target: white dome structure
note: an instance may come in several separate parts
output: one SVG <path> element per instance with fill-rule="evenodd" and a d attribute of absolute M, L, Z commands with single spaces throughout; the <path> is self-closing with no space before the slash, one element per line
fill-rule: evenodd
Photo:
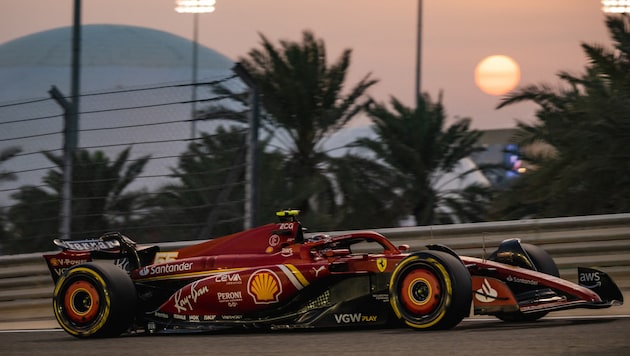
<path fill-rule="evenodd" d="M 83 25 L 81 31 L 79 148 L 104 150 L 110 157 L 132 144 L 132 158 L 149 154 L 153 157 L 175 157 L 185 149 L 191 134 L 191 111 L 193 42 L 166 32 L 147 28 L 117 25 Z M 72 43 L 72 27 L 65 27 L 28 35 L 0 45 L 0 150 L 13 146 L 21 147 L 22 155 L 5 162 L 1 168 L 6 171 L 19 172 L 17 181 L 3 182 L 0 188 L 0 202 L 24 184 L 41 184 L 41 178 L 52 164 L 38 152 L 47 151 L 60 155 L 63 142 L 63 111 L 59 104 L 50 99 L 49 91 L 54 85 L 66 96 L 70 95 Z M 212 49 L 198 46 L 197 82 L 202 83 L 232 77 L 233 61 Z M 166 175 L 177 162 L 176 158 L 150 160 L 145 169 L 144 175 Z M 198 86 L 199 99 L 208 98 L 211 93 L 207 86 Z M 168 87 L 162 90 L 143 91 L 139 90 L 132 93 L 115 93 L 124 90 L 134 90 L 160 86 Z M 140 184 L 154 186 L 157 182 L 146 180 Z M 197 128 L 210 127 L 208 123 L 201 123 Z"/>
<path fill-rule="evenodd" d="M 88 92 L 152 84 L 179 82 L 190 82 L 192 78 L 192 50 L 193 42 L 163 31 L 140 27 L 117 25 L 83 25 L 81 32 L 81 92 Z M 69 94 L 70 70 L 72 49 L 72 27 L 64 27 L 28 35 L 0 45 L 0 82 L 4 84 L 0 96 L 0 102 L 48 96 L 47 92 L 54 84 L 64 93 Z M 234 64 L 230 59 L 211 49 L 199 45 L 198 50 L 198 76 L 199 80 L 225 75 Z"/>

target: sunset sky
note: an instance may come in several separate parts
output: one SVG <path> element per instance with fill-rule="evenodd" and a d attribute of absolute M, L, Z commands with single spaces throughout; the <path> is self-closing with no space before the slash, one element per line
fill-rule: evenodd
<path fill-rule="evenodd" d="M 513 127 L 516 119 L 531 121 L 535 107 L 530 104 L 521 104 L 499 110 L 494 110 L 501 97 L 486 95 L 474 85 L 474 69 L 484 57 L 496 54 L 510 55 L 521 67 L 521 85 L 546 83 L 557 84 L 556 73 L 562 69 L 578 74 L 587 63 L 580 46 L 583 42 L 611 46 L 599 0 L 541 0 L 519 1 L 493 0 L 424 0 L 423 35 L 422 90 L 435 98 L 442 92 L 448 117 L 471 117 L 475 128 L 482 129 Z M 260 45 L 259 32 L 277 43 L 278 39 L 300 40 L 302 31 L 308 28 L 325 41 L 330 59 L 336 59 L 345 47 L 354 50 L 348 83 L 352 85 L 369 72 L 381 81 L 369 92 L 377 101 L 387 101 L 392 95 L 409 105 L 413 105 L 418 0 L 217 0 L 216 12 L 200 15 L 199 42 L 235 60 L 246 55 L 249 50 Z M 87 24 L 122 24 L 154 28 L 192 39 L 192 15 L 175 13 L 173 0 L 83 0 L 82 23 Z M 72 0 L 39 0 L 35 2 L 0 0 L 0 44 L 29 34 L 72 24 Z M 11 83 L 2 83 L 2 91 Z"/>

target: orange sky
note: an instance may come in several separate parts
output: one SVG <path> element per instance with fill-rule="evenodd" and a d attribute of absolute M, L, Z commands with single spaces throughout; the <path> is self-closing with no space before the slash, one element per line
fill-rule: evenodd
<path fill-rule="evenodd" d="M 448 117 L 471 117 L 475 128 L 483 129 L 512 127 L 516 118 L 528 121 L 533 117 L 535 107 L 530 104 L 521 104 L 499 110 L 493 110 L 501 98 L 484 94 L 474 85 L 474 68 L 481 59 L 492 54 L 505 54 L 515 59 L 521 67 L 521 85 L 544 83 L 557 84 L 555 74 L 561 70 L 580 72 L 587 63 L 579 44 L 583 42 L 610 45 L 599 0 L 540 0 L 518 1 L 494 0 L 424 0 L 422 88 L 435 99 L 442 90 Z M 259 45 L 258 32 L 275 41 L 279 39 L 300 40 L 303 29 L 309 29 L 326 42 L 329 57 L 336 58 L 344 48 L 353 48 L 353 61 L 349 80 L 352 84 L 369 71 L 382 81 L 369 92 L 376 100 L 385 101 L 392 95 L 411 106 L 413 101 L 417 15 L 417 0 L 217 0 L 216 12 L 200 16 L 199 41 L 233 59 L 243 56 L 252 48 Z M 103 23 L 134 25 L 158 29 L 192 39 L 192 16 L 174 12 L 174 0 L 83 0 L 82 22 L 86 24 Z M 72 25 L 72 0 L 40 0 L 36 2 L 0 0 L 0 44 L 35 32 Z M 3 90 L 7 90 L 7 83 L 2 83 Z"/>

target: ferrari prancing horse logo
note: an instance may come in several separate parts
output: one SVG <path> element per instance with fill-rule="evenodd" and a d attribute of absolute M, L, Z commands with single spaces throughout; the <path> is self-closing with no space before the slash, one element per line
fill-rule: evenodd
<path fill-rule="evenodd" d="M 381 272 L 384 272 L 387 266 L 387 259 L 385 258 L 378 258 L 376 262 L 378 270 Z"/>

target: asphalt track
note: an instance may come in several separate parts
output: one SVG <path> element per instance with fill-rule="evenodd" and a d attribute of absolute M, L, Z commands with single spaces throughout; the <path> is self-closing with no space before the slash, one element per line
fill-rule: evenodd
<path fill-rule="evenodd" d="M 490 318 L 476 318 L 466 319 L 454 329 L 446 331 L 418 331 L 405 328 L 396 329 L 315 331 L 229 332 L 186 335 L 134 335 L 111 339 L 91 340 L 79 340 L 58 329 L 18 330 L 0 331 L 0 355 L 7 355 L 222 355 L 431 355 L 616 355 L 630 355 L 630 315 L 604 315 L 599 316 L 573 316 L 547 317 L 535 322 L 522 324 L 506 323 Z"/>

